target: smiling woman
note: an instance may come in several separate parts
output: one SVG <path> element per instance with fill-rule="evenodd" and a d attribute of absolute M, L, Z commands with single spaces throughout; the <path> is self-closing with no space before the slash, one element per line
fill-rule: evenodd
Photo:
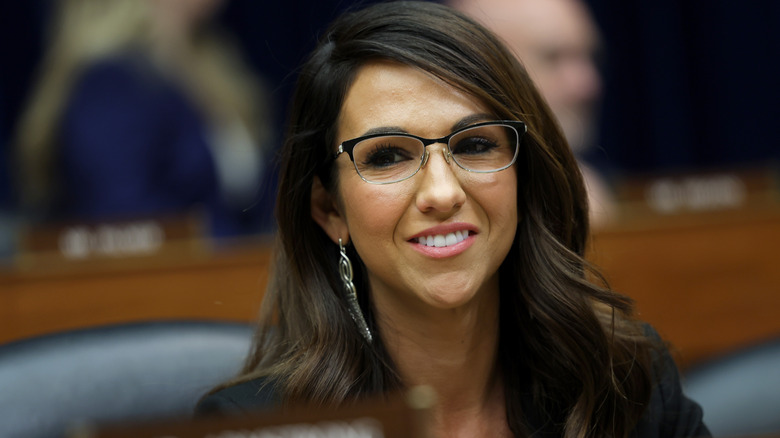
<path fill-rule="evenodd" d="M 429 385 L 439 396 L 433 412 L 431 436 L 474 436 L 659 437 L 707 435 L 699 407 L 681 393 L 676 369 L 654 331 L 631 316 L 631 300 L 587 279 L 596 277 L 582 257 L 588 235 L 587 200 L 577 164 L 555 120 L 521 65 L 491 33 L 448 7 L 426 2 L 387 2 L 348 14 L 335 21 L 301 71 L 283 156 L 277 211 L 279 232 L 273 276 L 267 292 L 255 346 L 241 375 L 211 392 L 199 403 L 199 412 L 247 410 L 302 403 L 338 406 L 393 393 L 415 385 Z"/>
<path fill-rule="evenodd" d="M 418 69 L 397 63 L 373 61 L 359 68 L 344 101 L 338 123 L 337 142 L 359 137 L 370 131 L 403 132 L 438 137 L 457 131 L 449 140 L 424 146 L 411 157 L 396 156 L 393 163 L 374 165 L 356 156 L 353 163 L 345 156 L 339 156 L 333 166 L 338 175 L 335 188 L 318 193 L 333 198 L 315 201 L 314 218 L 333 241 L 350 238 L 365 267 L 375 307 L 385 310 L 378 315 L 382 333 L 397 332 L 400 327 L 415 327 L 426 331 L 436 329 L 467 336 L 474 328 L 461 326 L 462 315 L 440 314 L 439 310 L 458 308 L 467 313 L 475 312 L 496 322 L 498 307 L 477 305 L 483 300 L 498 300 L 498 268 L 508 253 L 517 227 L 517 179 L 515 169 L 508 169 L 518 145 L 518 135 L 507 136 L 501 127 L 492 126 L 503 139 L 495 142 L 511 152 L 499 153 L 491 172 L 473 173 L 453 163 L 470 131 L 479 131 L 483 134 L 474 138 L 485 140 L 498 137 L 485 126 L 460 131 L 456 129 L 490 117 L 490 110 L 474 98 Z M 392 147 L 398 155 L 399 147 L 384 141 L 368 147 L 374 155 Z M 390 184 L 367 184 L 363 179 L 380 177 L 391 174 Z M 455 233 L 467 236 L 461 242 L 445 247 L 447 234 L 457 241 Z M 483 315 L 478 309 L 491 309 L 494 315 Z M 482 325 L 476 314 L 469 324 Z M 412 314 L 429 316 L 407 321 Z M 425 246 L 418 242 L 421 236 L 427 237 Z M 399 175 L 396 168 L 411 168 Z M 415 312 L 411 314 L 407 306 L 413 306 Z M 432 239 L 434 246 L 426 245 Z"/>

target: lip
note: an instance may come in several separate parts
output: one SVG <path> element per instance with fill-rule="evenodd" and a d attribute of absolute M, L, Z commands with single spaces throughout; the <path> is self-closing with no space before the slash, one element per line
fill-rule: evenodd
<path fill-rule="evenodd" d="M 472 224 L 464 223 L 452 223 L 440 225 L 426 229 L 410 237 L 408 241 L 416 251 L 426 256 L 434 258 L 443 258 L 455 256 L 463 252 L 475 242 L 475 237 L 478 232 L 478 228 Z M 456 231 L 468 231 L 469 236 L 462 241 L 453 245 L 444 247 L 430 247 L 419 243 L 415 240 L 421 236 L 438 235 L 445 235 Z"/>
<path fill-rule="evenodd" d="M 458 222 L 454 223 L 443 224 L 423 230 L 415 235 L 410 236 L 407 240 L 411 241 L 422 236 L 436 235 L 440 234 L 444 235 L 458 231 L 469 231 L 470 238 L 472 234 L 477 234 L 479 230 L 477 227 L 471 224 L 462 222 Z"/>

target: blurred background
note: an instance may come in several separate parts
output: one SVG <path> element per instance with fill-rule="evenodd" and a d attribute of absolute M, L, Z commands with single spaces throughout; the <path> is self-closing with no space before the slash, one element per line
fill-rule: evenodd
<path fill-rule="evenodd" d="M 23 378 L 8 371 L 11 355 L 31 354 L 26 343 L 74 333 L 116 336 L 117 327 L 160 324 L 229 323 L 229 331 L 248 343 L 248 332 L 232 325 L 251 325 L 262 297 L 273 237 L 276 161 L 297 69 L 326 26 L 339 13 L 370 1 L 326 0 L 255 1 L 245 0 L 29 0 L 0 3 L 0 380 Z M 780 263 L 780 142 L 777 132 L 780 96 L 780 2 L 712 0 L 633 2 L 616 0 L 450 0 L 451 4 L 495 30 L 521 59 L 552 107 L 581 163 L 590 191 L 594 234 L 589 255 L 615 289 L 636 299 L 639 316 L 653 324 L 669 342 L 693 392 L 711 413 L 704 418 L 722 434 L 779 432 L 779 407 Z M 223 362 L 218 373 L 197 381 L 193 394 L 231 373 Z M 114 412 L 93 418 L 118 421 L 129 417 Z M 47 419 L 48 437 L 65 419 Z"/>

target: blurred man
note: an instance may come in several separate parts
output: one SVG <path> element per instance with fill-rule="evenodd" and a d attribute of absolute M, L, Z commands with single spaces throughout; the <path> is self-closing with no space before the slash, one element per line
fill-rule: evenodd
<path fill-rule="evenodd" d="M 535 83 L 557 117 L 567 139 L 576 155 L 580 158 L 588 148 L 592 147 L 595 140 L 596 119 L 602 87 L 601 79 L 595 63 L 595 57 L 600 48 L 598 31 L 585 5 L 579 0 L 450 0 L 450 5 L 473 17 L 495 32 L 524 64 Z M 613 198 L 608 187 L 598 173 L 592 167 L 580 160 L 582 170 L 589 193 L 592 223 L 597 226 L 606 222 L 613 207 Z"/>

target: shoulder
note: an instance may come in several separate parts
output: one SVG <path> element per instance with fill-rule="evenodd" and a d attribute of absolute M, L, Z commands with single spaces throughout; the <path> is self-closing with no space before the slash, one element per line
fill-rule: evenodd
<path fill-rule="evenodd" d="M 220 389 L 203 397 L 196 406 L 195 411 L 196 416 L 219 414 L 225 414 L 246 413 L 261 410 L 270 410 L 280 405 L 281 397 L 274 384 L 268 378 L 257 378 Z"/>
<path fill-rule="evenodd" d="M 134 141 L 140 137 L 144 139 L 136 142 L 152 145 L 150 141 L 144 137 L 150 130 L 155 134 L 168 131 L 182 111 L 189 111 L 182 93 L 167 79 L 140 53 L 124 53 L 104 57 L 91 61 L 78 72 L 64 102 L 61 126 L 63 141 L 78 145 L 85 144 L 82 135 L 116 138 L 127 136 Z"/>
<path fill-rule="evenodd" d="M 121 82 L 127 84 L 139 84 L 153 76 L 154 70 L 150 63 L 140 54 L 116 54 L 95 59 L 83 66 L 78 75 L 78 85 L 86 86 L 90 84 L 94 85 L 98 85 Z"/>
<path fill-rule="evenodd" d="M 690 437 L 711 436 L 702 419 L 703 415 L 701 407 L 683 393 L 678 369 L 668 349 L 664 347 L 660 337 L 655 330 L 648 326 L 645 334 L 659 346 L 653 354 L 652 372 L 653 390 L 646 411 L 635 429 L 634 436 L 638 438 L 663 437 Z"/>
<path fill-rule="evenodd" d="M 125 104 L 129 102 L 135 105 L 154 102 L 159 103 L 160 98 L 171 92 L 171 87 L 161 74 L 142 53 L 122 53 L 96 59 L 83 66 L 77 74 L 69 99 L 71 105 L 104 104 L 116 107 L 127 107 L 127 105 L 116 105 L 117 101 Z"/>

